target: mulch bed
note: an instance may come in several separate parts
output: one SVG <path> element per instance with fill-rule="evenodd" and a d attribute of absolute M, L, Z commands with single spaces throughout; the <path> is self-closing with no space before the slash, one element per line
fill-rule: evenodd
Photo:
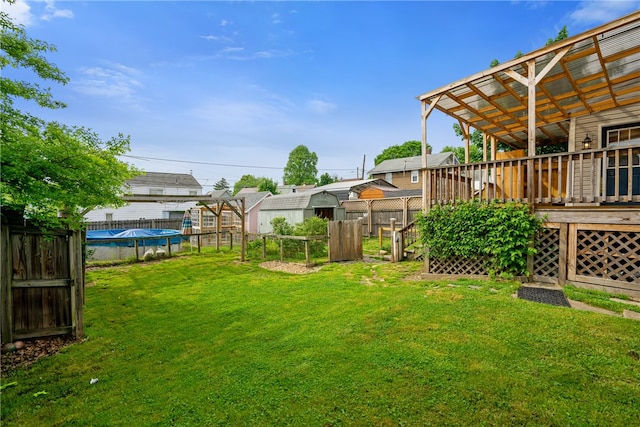
<path fill-rule="evenodd" d="M 58 336 L 24 340 L 24 347 L 19 350 L 2 352 L 2 356 L 0 368 L 0 375 L 4 377 L 9 373 L 15 369 L 29 366 L 41 358 L 55 354 L 65 347 L 79 341 L 68 335 L 65 336 Z"/>

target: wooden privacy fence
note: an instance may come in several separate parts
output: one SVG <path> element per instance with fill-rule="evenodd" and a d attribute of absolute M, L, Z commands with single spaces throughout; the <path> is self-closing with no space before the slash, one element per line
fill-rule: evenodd
<path fill-rule="evenodd" d="M 15 340 L 55 335 L 72 334 L 78 338 L 83 337 L 84 269 L 82 255 L 83 236 L 81 232 L 60 231 L 43 233 L 40 229 L 30 227 L 3 223 L 1 233 L 2 271 L 1 299 L 2 315 L 2 343 L 11 342 Z"/>
<path fill-rule="evenodd" d="M 396 223 L 399 228 L 405 227 L 415 219 L 415 215 L 422 210 L 422 196 L 415 196 L 411 197 L 405 197 L 374 199 L 363 199 L 342 201 L 341 206 L 345 208 L 347 220 L 355 220 L 362 218 L 363 235 L 368 236 L 374 236 L 379 234 L 379 228 L 386 228 L 390 227 L 392 217 L 396 219 Z"/>
<path fill-rule="evenodd" d="M 346 220 L 344 221 L 330 221 L 328 227 L 329 239 L 328 244 L 329 262 L 356 260 L 363 259 L 362 226 L 360 220 Z"/>

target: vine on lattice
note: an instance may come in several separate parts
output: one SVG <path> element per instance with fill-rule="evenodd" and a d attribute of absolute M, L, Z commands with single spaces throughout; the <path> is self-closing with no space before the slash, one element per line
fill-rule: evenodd
<path fill-rule="evenodd" d="M 485 269 L 490 274 L 510 277 L 530 274 L 527 270 L 527 256 L 535 254 L 534 238 L 541 229 L 543 221 L 531 213 L 527 205 L 511 202 L 503 204 L 473 200 L 458 203 L 454 205 L 436 205 L 425 215 L 421 214 L 416 217 L 422 242 L 428 249 L 430 259 L 444 261 L 457 257 L 469 259 L 485 259 Z"/>

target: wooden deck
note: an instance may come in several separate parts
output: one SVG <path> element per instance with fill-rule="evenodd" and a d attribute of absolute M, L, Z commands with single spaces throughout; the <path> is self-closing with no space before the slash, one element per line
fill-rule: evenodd
<path fill-rule="evenodd" d="M 507 202 L 512 201 L 530 204 L 535 214 L 546 220 L 545 229 L 538 241 L 537 254 L 529 260 L 529 270 L 533 280 L 551 283 L 573 283 L 580 286 L 633 295 L 640 296 L 640 146 L 618 149 L 582 151 L 578 153 L 566 153 L 437 168 L 427 170 L 432 195 L 426 202 L 427 206 L 452 203 L 462 200 L 475 200 Z M 430 274 L 483 274 L 481 267 L 468 260 L 458 260 L 452 263 L 429 263 Z"/>

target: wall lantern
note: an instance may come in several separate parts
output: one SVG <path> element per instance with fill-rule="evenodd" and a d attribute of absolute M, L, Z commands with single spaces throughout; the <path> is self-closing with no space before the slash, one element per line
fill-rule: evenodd
<path fill-rule="evenodd" d="M 588 135 L 588 133 L 587 132 L 586 136 L 582 142 L 583 149 L 587 150 L 591 148 L 591 144 L 592 140 L 591 139 Z"/>

